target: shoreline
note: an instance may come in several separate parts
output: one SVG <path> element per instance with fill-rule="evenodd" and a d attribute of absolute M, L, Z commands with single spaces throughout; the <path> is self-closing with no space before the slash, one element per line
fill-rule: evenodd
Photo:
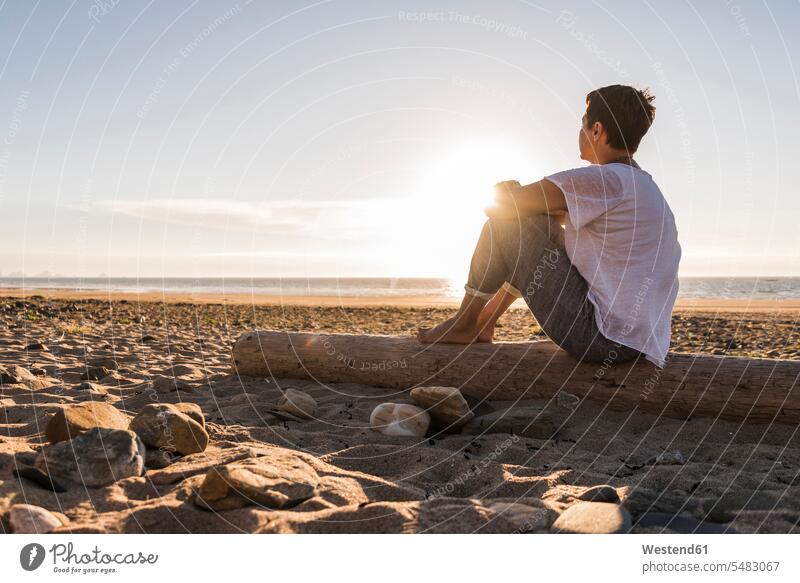
<path fill-rule="evenodd" d="M 422 308 L 459 306 L 461 299 L 447 296 L 310 296 L 234 293 L 198 293 L 150 291 L 140 292 L 90 290 L 82 291 L 59 288 L 0 288 L 0 298 L 24 299 L 36 296 L 48 299 L 77 301 L 82 300 L 118 301 L 173 304 L 182 303 L 209 304 L 338 307 L 413 307 Z M 785 313 L 800 314 L 800 299 L 780 299 L 774 300 L 756 299 L 704 298 L 678 298 L 674 311 L 687 312 L 728 312 Z M 511 308 L 525 309 L 524 303 L 519 299 Z"/>

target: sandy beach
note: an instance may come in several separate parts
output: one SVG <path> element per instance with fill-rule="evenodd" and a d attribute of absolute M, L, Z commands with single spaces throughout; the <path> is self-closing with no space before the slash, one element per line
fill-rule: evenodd
<path fill-rule="evenodd" d="M 619 500 L 633 522 L 632 532 L 800 532 L 800 457 L 795 426 L 765 426 L 698 418 L 680 420 L 609 411 L 589 400 L 566 412 L 565 421 L 553 437 L 533 437 L 506 431 L 468 435 L 453 433 L 418 438 L 383 435 L 370 428 L 370 414 L 381 402 L 412 403 L 406 393 L 363 385 L 239 377 L 231 371 L 230 349 L 237 336 L 251 329 L 405 335 L 454 313 L 453 301 L 432 298 L 299 298 L 84 293 L 28 290 L 0 292 L 0 371 L 2 375 L 0 430 L 0 511 L 3 532 L 11 531 L 7 510 L 17 503 L 43 507 L 59 520 L 54 532 L 264 532 L 482 532 L 491 533 L 549 532 L 566 510 L 594 496 Z M 145 471 L 100 486 L 72 485 L 53 468 L 42 478 L 42 450 L 47 447 L 49 421 L 57 412 L 89 401 L 112 406 L 128 421 L 152 404 L 184 404 L 180 419 L 203 427 L 208 441 L 203 451 L 157 457 L 150 447 Z M 705 300 L 678 303 L 673 319 L 673 351 L 800 360 L 799 301 L 759 302 Z M 198 491 L 210 491 L 216 468 L 238 465 L 266 479 L 265 468 L 283 468 L 292 481 L 280 508 L 269 508 L 252 497 L 228 498 L 211 511 L 198 500 Z M 496 341 L 540 339 L 542 334 L 528 310 L 514 308 L 500 321 Z M 276 409 L 283 392 L 290 388 L 308 393 L 318 405 L 311 419 L 304 419 Z M 524 402 L 517 407 L 554 406 L 545 402 Z M 301 485 L 311 489 L 305 495 L 296 494 Z"/>

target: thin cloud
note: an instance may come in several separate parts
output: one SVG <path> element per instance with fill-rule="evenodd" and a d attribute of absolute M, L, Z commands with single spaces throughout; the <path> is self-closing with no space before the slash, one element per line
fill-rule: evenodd
<path fill-rule="evenodd" d="M 278 234 L 316 235 L 325 234 L 338 237 L 359 238 L 358 234 L 374 230 L 367 226 L 378 217 L 387 216 L 387 210 L 403 202 L 397 199 L 321 201 L 317 200 L 253 202 L 218 199 L 151 199 L 142 201 L 126 200 L 105 200 L 93 202 L 89 208 L 83 207 L 79 210 L 94 212 L 105 212 L 149 222 L 176 225 L 184 225 L 227 230 L 258 230 Z"/>

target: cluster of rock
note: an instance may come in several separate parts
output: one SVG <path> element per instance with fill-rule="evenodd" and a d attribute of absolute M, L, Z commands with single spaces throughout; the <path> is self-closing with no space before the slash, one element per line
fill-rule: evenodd
<path fill-rule="evenodd" d="M 550 412 L 541 407 L 516 404 L 509 405 L 477 415 L 472 410 L 458 388 L 442 386 L 425 386 L 412 389 L 409 395 L 414 404 L 398 403 L 382 403 L 373 410 L 369 422 L 373 429 L 386 435 L 394 436 L 425 437 L 431 428 L 439 432 L 477 435 L 488 433 L 512 433 L 526 437 L 548 439 L 556 433 L 558 425 Z"/>
<path fill-rule="evenodd" d="M 188 403 L 154 403 L 146 405 L 131 420 L 126 414 L 105 402 L 89 401 L 63 407 L 48 420 L 44 433 L 49 443 L 41 447 L 31 466 L 15 469 L 16 476 L 30 479 L 47 488 L 62 492 L 74 486 L 103 487 L 121 479 L 142 475 L 145 467 L 160 468 L 169 464 L 175 457 L 205 451 L 209 438 L 199 405 Z"/>

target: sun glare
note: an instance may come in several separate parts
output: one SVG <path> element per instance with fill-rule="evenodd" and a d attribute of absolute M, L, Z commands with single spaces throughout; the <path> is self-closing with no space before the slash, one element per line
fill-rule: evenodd
<path fill-rule="evenodd" d="M 433 157 L 431 165 L 422 173 L 414 197 L 424 223 L 434 231 L 424 251 L 424 259 L 433 272 L 452 279 L 461 286 L 466 278 L 470 257 L 485 219 L 484 209 L 493 202 L 495 183 L 506 180 L 518 180 L 523 183 L 538 176 L 535 161 L 527 149 L 516 144 L 500 140 L 472 140 L 449 145 L 443 149 L 441 155 Z"/>

